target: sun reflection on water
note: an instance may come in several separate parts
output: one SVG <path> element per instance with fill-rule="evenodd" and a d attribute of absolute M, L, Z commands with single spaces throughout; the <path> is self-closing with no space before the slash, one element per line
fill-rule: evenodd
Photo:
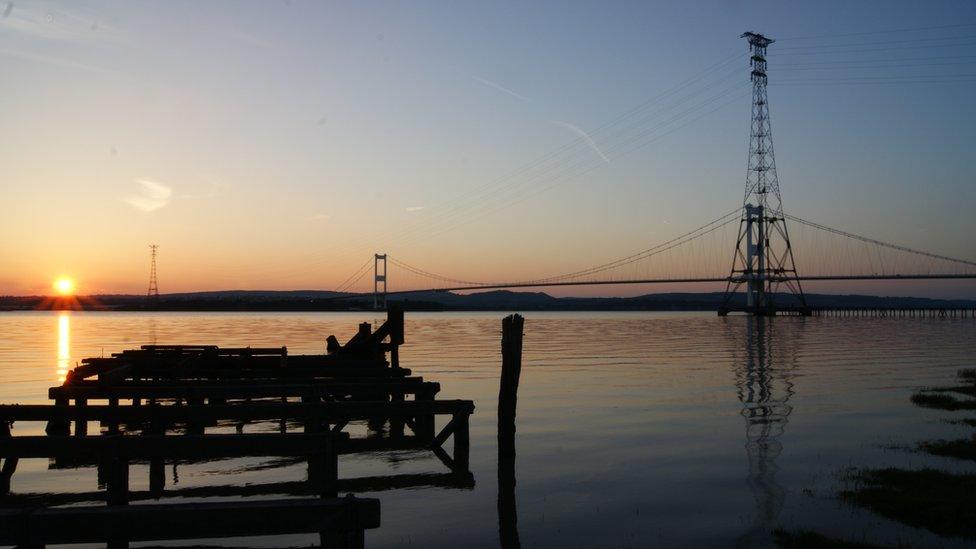
<path fill-rule="evenodd" d="M 57 358 L 57 375 L 59 383 L 63 383 L 70 368 L 70 312 L 64 311 L 58 315 L 58 335 Z"/>

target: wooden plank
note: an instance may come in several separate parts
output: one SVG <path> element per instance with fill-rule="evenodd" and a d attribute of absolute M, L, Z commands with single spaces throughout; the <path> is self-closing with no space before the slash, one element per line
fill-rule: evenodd
<path fill-rule="evenodd" d="M 126 436 L 120 435 L 76 437 L 46 436 L 23 436 L 0 439 L 0 454 L 7 457 L 38 458 L 66 455 L 74 459 L 96 459 L 102 456 L 115 454 L 125 456 L 128 460 L 157 458 L 184 459 L 199 459 L 229 457 L 296 456 L 308 456 L 323 452 L 333 440 L 333 434 L 314 434 L 290 433 L 286 434 L 269 434 L 153 435 Z"/>
<path fill-rule="evenodd" d="M 319 397 L 365 393 L 385 392 L 389 394 L 408 394 L 432 396 L 441 390 L 439 384 L 435 382 L 414 383 L 397 380 L 363 383 L 347 382 L 301 383 L 210 384 L 204 383 L 153 385 L 145 384 L 121 385 L 109 387 L 101 387 L 86 385 L 69 385 L 49 388 L 49 397 L 54 400 L 71 398 L 101 399 L 118 398 L 125 399 L 140 398 L 144 399 L 189 398 L 193 397 L 234 399 L 314 396 Z"/>
<path fill-rule="evenodd" d="M 0 511 L 0 544 L 31 546 L 50 544 L 93 543 L 119 540 L 128 541 L 146 541 L 272 535 L 298 533 L 358 531 L 380 527 L 380 502 L 376 499 L 346 497 L 339 499 L 299 499 L 210 503 L 164 504 L 111 507 L 96 507 Z"/>
<path fill-rule="evenodd" d="M 174 498 L 217 498 L 272 496 L 308 496 L 317 495 L 317 488 L 304 481 L 286 481 L 281 482 L 234 485 L 207 485 L 181 488 L 174 487 L 164 491 L 144 490 L 131 491 L 129 495 L 130 502 L 158 499 L 162 496 Z M 414 473 L 338 479 L 337 486 L 340 493 L 374 492 L 426 487 L 433 487 L 447 489 L 469 490 L 475 487 L 475 481 L 471 472 L 459 473 L 450 472 L 446 473 Z M 104 492 L 44 493 L 14 493 L 5 498 L 6 504 L 16 506 L 60 506 L 96 502 L 104 499 Z"/>
<path fill-rule="evenodd" d="M 474 412 L 474 403 L 467 400 L 434 400 L 430 401 L 354 401 L 303 403 L 257 402 L 245 404 L 220 404 L 185 406 L 119 406 L 97 405 L 72 406 L 36 405 L 0 405 L 0 421 L 96 421 L 126 423 L 141 423 L 152 421 L 167 423 L 180 423 L 189 421 L 212 422 L 222 420 L 254 421 L 276 419 L 300 420 L 313 419 L 337 419 L 351 420 L 366 419 L 376 416 L 393 417 L 409 417 L 424 414 L 442 415 Z"/>

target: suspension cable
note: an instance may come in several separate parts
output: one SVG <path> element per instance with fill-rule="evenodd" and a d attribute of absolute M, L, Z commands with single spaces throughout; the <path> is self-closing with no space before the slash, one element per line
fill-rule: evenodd
<path fill-rule="evenodd" d="M 858 240 L 863 242 L 880 246 L 899 251 L 911 253 L 931 258 L 972 266 L 976 266 L 976 261 L 965 260 L 937 254 L 911 248 L 882 241 L 836 229 L 791 215 L 787 214 L 783 216 L 790 220 L 815 228 L 827 231 L 842 236 Z"/>

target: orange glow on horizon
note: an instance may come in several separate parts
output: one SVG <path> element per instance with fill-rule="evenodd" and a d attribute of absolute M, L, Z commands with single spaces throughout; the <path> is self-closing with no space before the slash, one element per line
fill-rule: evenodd
<path fill-rule="evenodd" d="M 63 276 L 56 279 L 52 284 L 53 288 L 58 295 L 65 296 L 70 296 L 74 294 L 75 286 L 74 280 L 68 277 Z"/>

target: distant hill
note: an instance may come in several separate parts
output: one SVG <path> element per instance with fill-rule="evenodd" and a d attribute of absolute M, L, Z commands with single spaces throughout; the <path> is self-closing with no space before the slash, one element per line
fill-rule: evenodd
<path fill-rule="evenodd" d="M 0 310 L 26 310 L 38 308 L 120 310 L 269 311 L 316 311 L 359 310 L 372 308 L 372 297 L 338 292 L 310 290 L 275 291 L 265 290 L 230 290 L 171 294 L 165 294 L 152 301 L 141 295 L 100 295 L 70 299 L 39 296 L 14 296 L 0 297 Z M 542 292 L 518 292 L 498 290 L 463 295 L 449 292 L 421 292 L 389 296 L 389 302 L 401 304 L 406 310 L 544 310 L 560 311 L 677 310 L 716 310 L 724 297 L 721 292 L 699 293 L 658 293 L 632 297 L 567 297 L 557 298 Z M 812 307 L 854 307 L 975 308 L 976 300 L 870 296 L 862 295 L 806 294 L 807 300 Z"/>

